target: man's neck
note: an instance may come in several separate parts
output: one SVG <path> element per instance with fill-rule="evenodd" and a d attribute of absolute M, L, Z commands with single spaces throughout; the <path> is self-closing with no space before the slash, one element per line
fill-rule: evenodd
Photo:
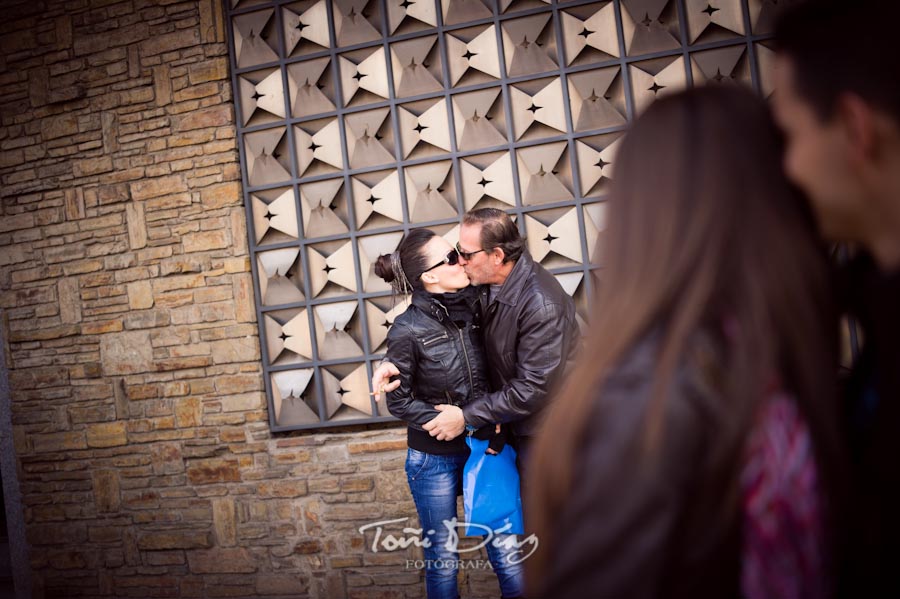
<path fill-rule="evenodd" d="M 516 263 L 515 261 L 511 261 L 503 264 L 499 267 L 497 274 L 497 278 L 489 284 L 501 286 L 505 283 L 514 267 Z"/>

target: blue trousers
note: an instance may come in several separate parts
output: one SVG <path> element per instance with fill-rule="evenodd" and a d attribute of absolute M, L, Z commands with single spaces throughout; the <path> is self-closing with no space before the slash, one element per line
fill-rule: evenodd
<path fill-rule="evenodd" d="M 457 579 L 459 555 L 453 546 L 447 543 L 453 534 L 463 534 L 464 527 L 460 526 L 452 534 L 450 525 L 457 517 L 457 496 L 462 495 L 462 474 L 468 454 L 448 455 L 428 454 L 409 447 L 406 463 L 406 473 L 423 532 L 423 539 L 430 541 L 430 546 L 424 547 L 426 589 L 428 599 L 455 599 L 459 597 Z M 515 535 L 498 534 L 486 545 L 489 561 L 497 576 L 503 598 L 521 597 L 524 593 L 524 570 L 520 555 L 515 546 Z"/>

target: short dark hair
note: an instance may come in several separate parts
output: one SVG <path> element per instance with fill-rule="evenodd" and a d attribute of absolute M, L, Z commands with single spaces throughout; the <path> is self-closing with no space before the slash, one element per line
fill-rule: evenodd
<path fill-rule="evenodd" d="M 469 225 L 480 224 L 482 228 L 480 234 L 481 249 L 489 251 L 499 248 L 505 253 L 503 262 L 516 261 L 521 256 L 525 248 L 525 241 L 521 236 L 517 227 L 508 214 L 498 209 L 492 208 L 482 208 L 467 212 L 463 218 L 463 225 Z"/>
<path fill-rule="evenodd" d="M 795 86 L 801 96 L 810 103 L 821 120 L 831 118 L 837 97 L 843 92 L 852 92 L 900 122 L 900 85 L 897 80 L 900 70 L 900 53 L 896 46 L 896 28 L 900 20 L 900 3 L 892 0 L 809 0 L 790 7 L 779 16 L 775 29 L 775 40 L 779 51 L 791 61 Z"/>

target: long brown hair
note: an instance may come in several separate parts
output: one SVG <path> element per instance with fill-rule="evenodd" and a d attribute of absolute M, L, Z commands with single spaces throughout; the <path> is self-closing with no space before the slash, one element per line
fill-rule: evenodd
<path fill-rule="evenodd" d="M 630 128 L 615 159 L 600 283 L 583 358 L 555 399 L 533 450 L 526 507 L 530 531 L 537 533 L 541 548 L 527 563 L 530 581 L 537 581 L 547 570 L 554 546 L 554 523 L 574 484 L 575 465 L 606 376 L 641 338 L 653 330 L 660 333 L 651 396 L 642 431 L 635 431 L 644 455 L 652 459 L 663 431 L 666 394 L 698 331 L 722 331 L 721 322 L 730 321 L 738 332 L 736 342 L 719 347 L 720 401 L 715 417 L 714 448 L 705 467 L 719 484 L 703 488 L 709 504 L 733 515 L 739 455 L 766 385 L 777 372 L 784 387 L 795 395 L 814 435 L 820 464 L 833 462 L 837 431 L 834 417 L 836 324 L 832 320 L 826 254 L 817 242 L 809 209 L 785 180 L 781 170 L 779 137 L 763 102 L 745 89 L 709 87 L 682 92 L 654 103 Z"/>

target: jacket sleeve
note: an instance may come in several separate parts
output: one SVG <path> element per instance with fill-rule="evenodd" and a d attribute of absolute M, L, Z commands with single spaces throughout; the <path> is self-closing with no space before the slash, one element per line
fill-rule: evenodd
<path fill-rule="evenodd" d="M 691 392 L 680 385 L 667 397 L 661 444 L 651 456 L 641 449 L 637 432 L 642 430 L 652 384 L 649 373 L 605 384 L 601 407 L 595 408 L 589 420 L 584 444 L 575 458 L 572 491 L 556 521 L 554 555 L 550 572 L 541 584 L 555 597 L 613 597 L 620 599 L 666 596 L 672 590 L 659 587 L 674 559 L 687 559 L 684 555 L 672 556 L 672 541 L 691 496 L 694 474 L 702 461 L 705 438 L 702 411 L 689 396 Z"/>
<path fill-rule="evenodd" d="M 387 339 L 388 347 L 385 359 L 394 364 L 399 371 L 400 387 L 388 393 L 386 402 L 389 411 L 393 416 L 420 427 L 432 419 L 440 413 L 429 403 L 415 399 L 413 390 L 418 363 L 418 355 L 416 339 L 412 330 L 407 327 L 395 324 L 390 330 Z"/>
<path fill-rule="evenodd" d="M 492 423 L 504 424 L 526 418 L 542 410 L 546 403 L 549 390 L 565 369 L 573 343 L 577 343 L 577 326 L 574 322 L 574 307 L 559 303 L 537 302 L 533 306 L 529 306 L 518 324 L 519 332 L 516 358 L 516 376 L 497 391 L 483 395 L 462 408 L 466 423 L 477 428 Z"/>

